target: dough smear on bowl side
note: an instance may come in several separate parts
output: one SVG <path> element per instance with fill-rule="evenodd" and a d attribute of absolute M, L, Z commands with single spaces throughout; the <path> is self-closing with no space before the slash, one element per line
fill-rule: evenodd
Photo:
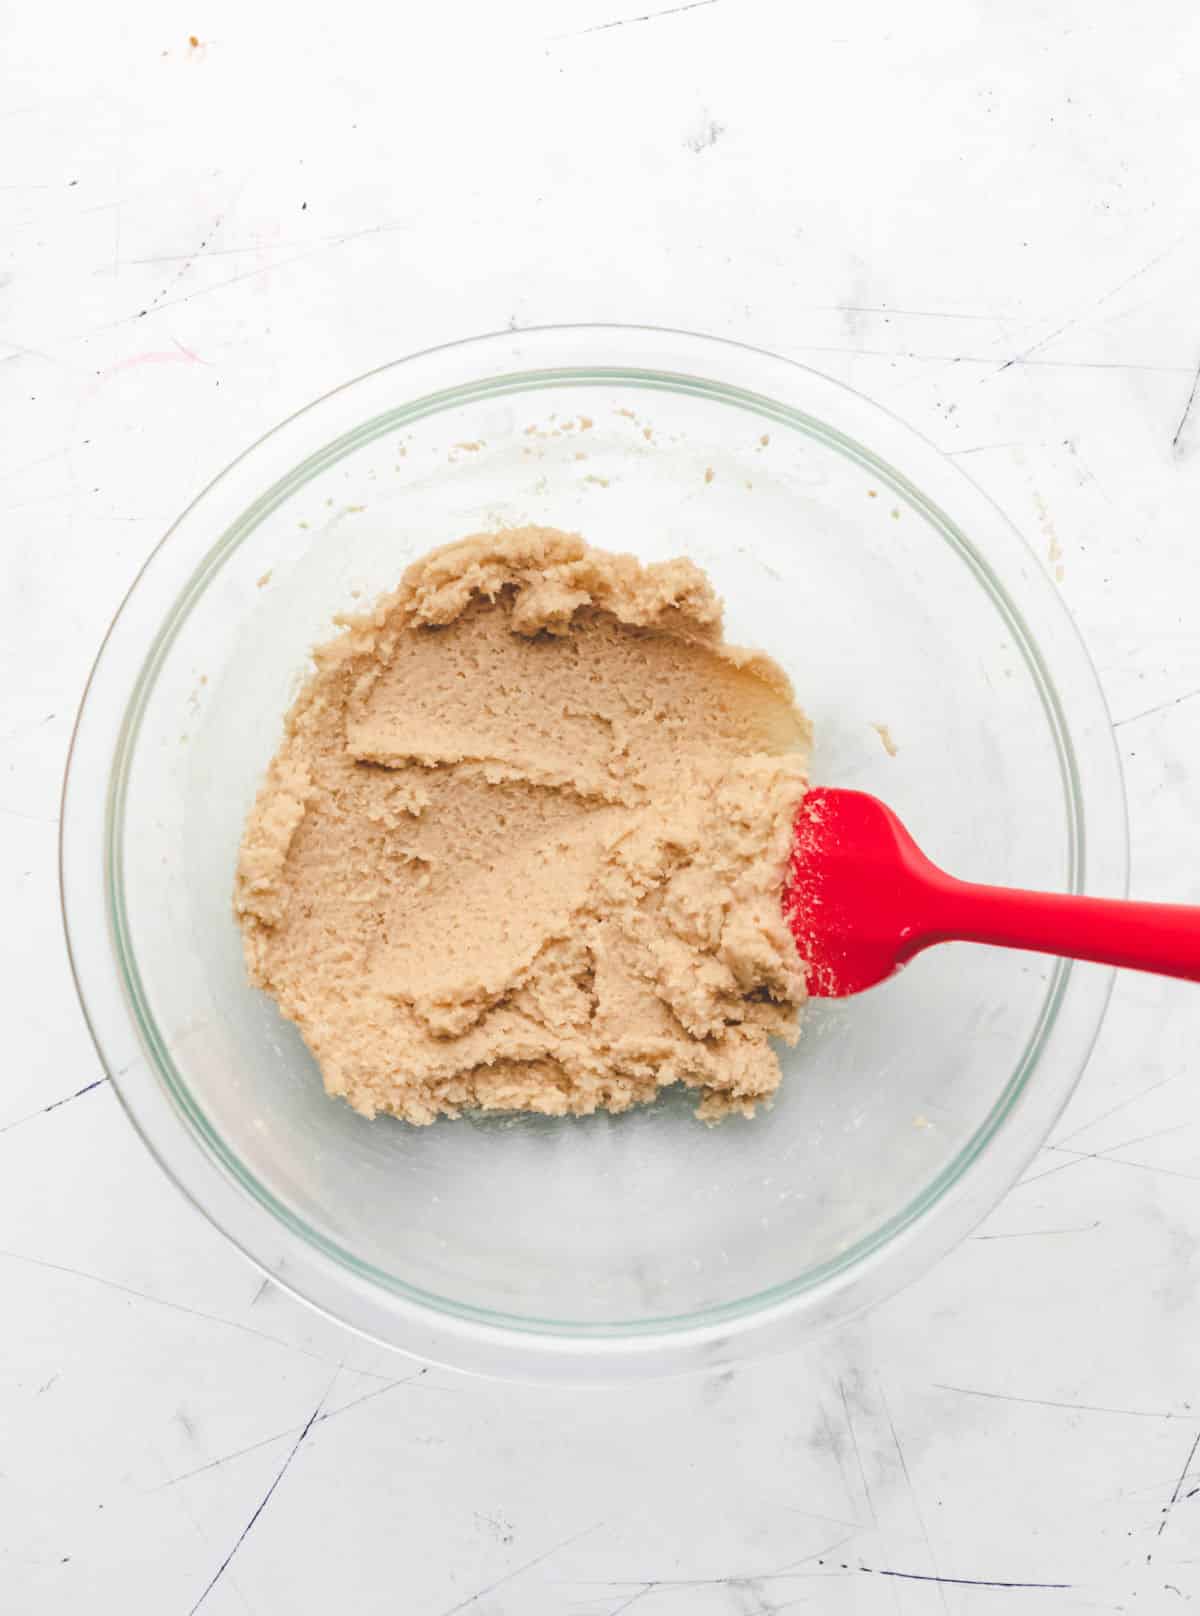
<path fill-rule="evenodd" d="M 698 1116 L 750 1115 L 781 1081 L 772 1038 L 795 1042 L 805 975 L 779 904 L 811 732 L 781 669 L 767 657 L 723 643 L 720 604 L 705 574 L 686 559 L 645 566 L 631 557 L 591 549 L 576 535 L 534 527 L 470 537 L 425 556 L 367 613 L 340 619 L 341 634 L 314 652 L 315 670 L 285 719 L 285 732 L 246 824 L 234 896 L 250 977 L 300 1027 L 330 1091 L 369 1117 L 383 1111 L 420 1125 L 473 1108 L 561 1115 L 624 1110 L 679 1082 L 699 1090 Z"/>

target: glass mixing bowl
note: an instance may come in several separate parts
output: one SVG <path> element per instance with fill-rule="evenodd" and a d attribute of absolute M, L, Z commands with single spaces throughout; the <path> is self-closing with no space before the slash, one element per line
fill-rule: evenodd
<path fill-rule="evenodd" d="M 221 1230 L 280 1284 L 360 1331 L 434 1360 L 512 1376 L 593 1379 L 706 1365 L 785 1343 L 888 1295 L 961 1238 L 994 1204 L 1043 1141 L 1081 1072 L 1106 1005 L 1107 971 L 963 944 L 934 949 L 866 996 L 810 1006 L 775 1105 L 752 1120 L 705 1127 L 682 1092 L 620 1118 L 473 1117 L 420 1130 L 386 1117 L 370 1123 L 327 1096 L 299 1034 L 246 982 L 230 891 L 242 823 L 315 643 L 329 636 L 333 615 L 393 586 L 414 556 L 472 531 L 528 522 L 555 525 L 648 560 L 687 554 L 707 570 L 726 600 L 728 637 L 766 650 L 786 668 L 815 724 L 814 781 L 866 788 L 892 803 L 933 858 L 968 879 L 1113 895 L 1125 890 L 1126 848 L 1122 786 L 1106 708 L 1085 651 L 1041 566 L 990 501 L 934 448 L 879 407 L 813 371 L 745 347 L 675 332 L 595 326 L 496 334 L 390 364 L 335 391 L 270 433 L 220 475 L 176 522 L 136 580 L 101 649 L 79 716 L 64 794 L 61 859 L 68 946 L 99 1053 L 133 1121 L 167 1172 Z"/>

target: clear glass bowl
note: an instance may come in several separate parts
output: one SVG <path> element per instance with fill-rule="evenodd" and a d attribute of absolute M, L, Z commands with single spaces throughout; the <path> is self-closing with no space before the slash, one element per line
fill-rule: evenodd
<path fill-rule="evenodd" d="M 102 647 L 80 712 L 64 794 L 61 883 L 73 966 L 98 1049 L 135 1124 L 169 1174 L 227 1236 L 282 1285 L 363 1332 L 438 1361 L 509 1375 L 608 1378 L 708 1364 L 787 1342 L 876 1301 L 922 1270 L 989 1210 L 1042 1142 L 1079 1076 L 1105 1009 L 1109 972 L 972 946 L 942 946 L 858 1000 L 811 1005 L 773 1110 L 707 1129 L 682 1093 L 617 1119 L 474 1118 L 416 1130 L 389 1118 L 368 1122 L 328 1097 L 299 1035 L 246 982 L 230 898 L 242 820 L 280 733 L 281 718 L 335 612 L 393 586 L 407 562 L 428 548 L 482 528 L 539 521 L 651 560 L 685 553 L 707 569 L 726 600 L 728 634 L 779 659 L 815 722 L 814 780 L 873 790 L 894 806 L 933 857 L 967 878 L 1100 894 L 1125 890 L 1126 841 L 1120 773 L 1104 703 L 1085 651 L 1039 564 L 993 505 L 938 451 L 877 406 L 806 368 L 733 344 L 666 331 L 595 326 L 500 334 L 404 359 L 340 388 L 273 431 L 219 476 L 173 526 L 135 582 Z"/>

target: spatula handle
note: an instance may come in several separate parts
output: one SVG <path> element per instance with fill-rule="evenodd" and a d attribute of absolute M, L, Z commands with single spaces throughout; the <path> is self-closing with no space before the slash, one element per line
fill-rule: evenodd
<path fill-rule="evenodd" d="M 1200 907 L 1149 903 L 1041 893 L 961 882 L 938 871 L 929 891 L 929 900 L 912 952 L 931 943 L 950 940 L 975 941 L 1057 955 L 1200 981 Z"/>

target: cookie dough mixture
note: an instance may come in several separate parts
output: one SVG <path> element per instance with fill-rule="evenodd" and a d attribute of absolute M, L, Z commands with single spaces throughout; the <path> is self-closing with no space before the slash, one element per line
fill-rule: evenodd
<path fill-rule="evenodd" d="M 782 671 L 767 657 L 722 643 L 721 607 L 705 574 L 685 559 L 652 565 L 588 548 L 578 536 L 536 527 L 463 539 L 410 566 L 399 587 L 314 653 L 316 670 L 287 717 L 285 736 L 247 821 L 234 899 L 251 977 L 301 1029 L 331 1092 L 368 1116 L 385 1111 L 419 1125 L 472 1108 L 558 1114 L 624 1110 L 679 1082 L 699 1090 L 699 1116 L 750 1113 L 781 1079 L 772 1035 L 794 1043 L 805 976 L 779 905 L 794 813 L 804 792 L 808 727 Z"/>

